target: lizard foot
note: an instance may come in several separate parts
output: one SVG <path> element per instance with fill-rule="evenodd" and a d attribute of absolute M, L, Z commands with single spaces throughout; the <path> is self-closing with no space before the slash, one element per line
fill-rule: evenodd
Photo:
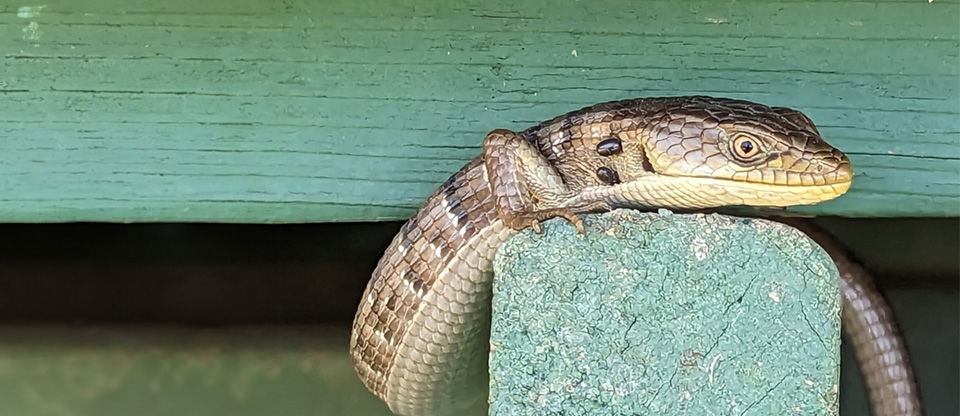
<path fill-rule="evenodd" d="M 567 209 L 549 209 L 510 217 L 503 219 L 507 226 L 519 231 L 529 227 L 533 229 L 535 233 L 540 234 L 542 231 L 540 224 L 541 221 L 556 217 L 562 217 L 571 223 L 577 230 L 579 234 L 585 234 L 585 228 L 582 219 L 573 212 Z"/>

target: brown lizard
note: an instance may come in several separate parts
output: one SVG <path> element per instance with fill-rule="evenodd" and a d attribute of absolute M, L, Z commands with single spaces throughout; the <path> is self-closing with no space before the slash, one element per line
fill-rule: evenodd
<path fill-rule="evenodd" d="M 527 226 L 539 231 L 541 220 L 563 216 L 582 232 L 584 227 L 577 214 L 621 208 L 701 209 L 728 206 L 779 207 L 814 203 L 838 197 L 850 187 L 854 172 L 846 155 L 824 142 L 811 120 L 798 111 L 737 100 L 696 96 L 634 99 L 599 104 L 562 115 L 521 132 L 494 129 L 483 142 L 483 154 L 454 174 L 430 197 L 394 238 L 374 271 L 355 317 L 350 346 L 357 372 L 365 385 L 397 413 L 407 415 L 442 415 L 485 401 L 492 258 L 498 245 Z M 844 331 L 852 339 L 868 384 L 876 415 L 917 415 L 920 409 L 909 361 L 888 308 L 861 269 L 824 233 L 813 230 L 809 233 L 830 251 L 842 275 L 844 300 Z"/>

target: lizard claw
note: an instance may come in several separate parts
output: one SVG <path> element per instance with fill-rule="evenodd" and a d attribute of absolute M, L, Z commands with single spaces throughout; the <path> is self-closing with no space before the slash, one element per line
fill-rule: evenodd
<path fill-rule="evenodd" d="M 536 234 L 540 234 L 542 233 L 542 229 L 539 221 L 535 219 L 531 221 L 531 227 Z"/>
<path fill-rule="evenodd" d="M 585 234 L 585 227 L 582 219 L 570 210 L 564 209 L 550 209 L 552 210 L 537 211 L 532 213 L 505 219 L 506 224 L 510 227 L 519 231 L 529 227 L 537 234 L 543 233 L 540 221 L 556 217 L 562 217 L 571 223 L 577 230 L 580 235 Z"/>
<path fill-rule="evenodd" d="M 586 231 L 585 232 L 585 227 L 582 219 L 574 214 L 569 217 L 563 217 L 565 218 L 572 223 L 572 224 L 577 230 L 579 235 L 585 235 Z"/>
<path fill-rule="evenodd" d="M 585 228 L 583 220 L 579 216 L 573 212 L 567 209 L 556 209 L 554 210 L 543 211 L 544 215 L 548 215 L 547 218 L 560 217 L 565 219 L 573 225 L 581 235 L 585 234 Z"/>

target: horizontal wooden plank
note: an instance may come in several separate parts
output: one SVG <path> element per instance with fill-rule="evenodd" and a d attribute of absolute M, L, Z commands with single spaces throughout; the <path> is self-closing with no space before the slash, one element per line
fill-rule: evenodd
<path fill-rule="evenodd" d="M 26 416 L 61 414 L 80 415 L 269 415 L 392 415 L 385 406 L 364 388 L 353 369 L 348 350 L 347 329 L 309 326 L 209 328 L 205 329 L 152 326 L 71 327 L 61 326 L 7 326 L 0 326 L 0 393 L 5 413 Z"/>
<path fill-rule="evenodd" d="M 349 328 L 281 325 L 250 327 L 181 327 L 150 325 L 78 325 L 72 321 L 70 325 L 30 324 L 0 325 L 0 397 L 5 413 L 21 416 L 45 416 L 62 413 L 80 416 L 225 415 L 389 415 L 389 410 L 361 385 L 347 353 Z M 933 415 L 958 414 L 957 339 L 957 290 L 945 288 L 900 288 L 886 292 L 905 335 L 919 379 L 925 411 Z M 852 350 L 844 348 L 841 359 L 841 415 L 868 415 L 866 396 Z"/>
<path fill-rule="evenodd" d="M 308 222 L 402 219 L 411 214 L 425 196 L 478 151 L 483 134 L 496 127 L 520 129 L 557 114 L 597 102 L 630 97 L 691 94 L 729 96 L 797 108 L 812 116 L 828 140 L 850 154 L 857 174 L 852 191 L 840 199 L 798 211 L 849 216 L 958 216 L 960 209 L 960 34 L 956 30 L 959 2 L 867 1 L 713 2 L 709 1 L 577 2 L 559 7 L 552 2 L 355 1 L 351 2 L 170 1 L 166 2 L 99 0 L 80 3 L 59 0 L 40 6 L 0 6 L 0 44 L 4 53 L 0 73 L 0 222 L 121 221 Z"/>

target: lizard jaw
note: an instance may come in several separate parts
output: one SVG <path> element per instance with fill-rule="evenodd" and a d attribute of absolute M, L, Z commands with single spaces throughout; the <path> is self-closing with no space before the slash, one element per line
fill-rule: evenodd
<path fill-rule="evenodd" d="M 699 209 L 741 205 L 772 207 L 780 207 L 812 204 L 836 198 L 846 192 L 852 184 L 850 180 L 835 183 L 816 185 L 785 185 L 747 182 L 726 179 L 680 176 L 646 175 L 630 181 L 611 186 L 596 186 L 585 188 L 576 196 L 567 201 L 564 205 L 572 209 L 603 203 L 611 207 L 636 208 Z"/>

